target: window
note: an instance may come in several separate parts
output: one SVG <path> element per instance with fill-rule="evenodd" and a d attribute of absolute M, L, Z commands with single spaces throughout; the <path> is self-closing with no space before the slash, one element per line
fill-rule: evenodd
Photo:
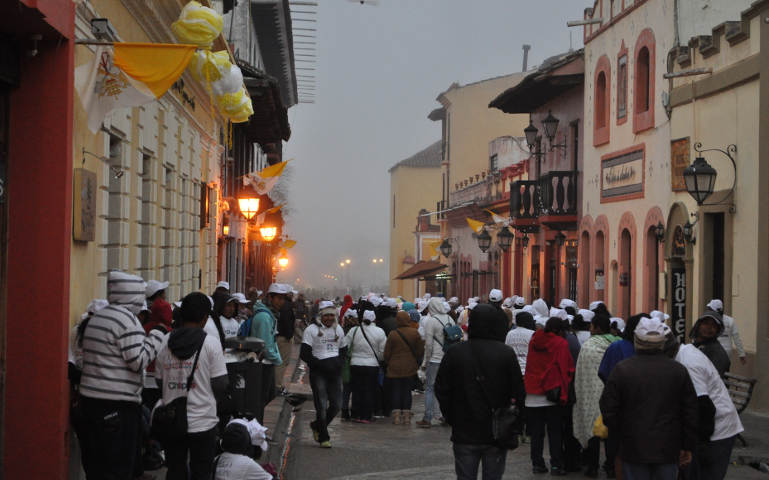
<path fill-rule="evenodd" d="M 634 57 L 634 71 L 633 132 L 638 133 L 654 126 L 655 78 L 655 41 L 653 31 L 647 28 L 641 32 L 636 43 Z"/>
<path fill-rule="evenodd" d="M 595 115 L 597 128 L 604 128 L 606 125 L 606 119 L 605 110 L 606 104 L 607 82 L 605 72 L 600 72 L 596 84 L 596 110 Z"/>
<path fill-rule="evenodd" d="M 163 262 L 164 268 L 164 280 L 174 282 L 171 277 L 173 258 L 173 233 L 175 216 L 173 211 L 174 205 L 174 171 L 170 168 L 165 168 L 165 174 L 164 178 L 165 188 L 165 194 L 163 210 L 163 224 L 164 236 L 163 240 L 164 254 Z"/>
<path fill-rule="evenodd" d="M 493 172 L 497 172 L 498 170 L 498 156 L 497 154 L 493 154 L 490 158 L 490 171 Z"/>
<path fill-rule="evenodd" d="M 610 128 L 609 119 L 610 113 L 611 69 L 608 57 L 604 55 L 596 63 L 594 75 L 594 90 L 593 141 L 594 147 L 608 143 L 610 138 Z"/>
<path fill-rule="evenodd" d="M 108 232 L 107 237 L 107 270 L 121 269 L 121 240 L 123 209 L 122 196 L 122 183 L 123 179 L 122 170 L 122 157 L 123 151 L 121 139 L 114 135 L 109 135 L 109 156 L 106 167 L 110 170 L 107 172 L 108 178 L 108 198 L 107 225 Z"/>
<path fill-rule="evenodd" d="M 618 61 L 617 86 L 617 119 L 624 119 L 627 115 L 627 83 L 628 79 L 627 62 L 627 55 L 625 54 L 620 57 Z"/>
<path fill-rule="evenodd" d="M 151 246 L 153 243 L 151 239 L 152 219 L 151 215 L 152 189 L 152 158 L 149 154 L 143 153 L 142 158 L 141 200 L 140 225 L 141 238 L 140 240 L 141 264 L 140 268 L 145 275 L 149 275 L 153 265 L 151 257 L 152 250 Z"/>
<path fill-rule="evenodd" d="M 650 84 L 649 71 L 649 53 L 648 48 L 644 47 L 640 51 L 637 57 L 636 64 L 636 71 L 635 78 L 636 82 L 635 91 L 635 112 L 638 113 L 647 112 L 649 109 L 649 101 L 650 95 L 649 88 Z"/>

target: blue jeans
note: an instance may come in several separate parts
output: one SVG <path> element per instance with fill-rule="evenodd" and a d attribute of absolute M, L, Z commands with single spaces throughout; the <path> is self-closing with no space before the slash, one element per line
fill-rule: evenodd
<path fill-rule="evenodd" d="M 638 464 L 628 463 L 623 461 L 622 467 L 624 480 L 676 480 L 678 477 L 678 463 L 668 464 Z"/>
<path fill-rule="evenodd" d="M 318 374 L 313 374 L 310 372 L 310 384 L 312 389 L 314 404 L 316 411 L 316 420 L 310 424 L 312 429 L 319 432 L 319 442 L 323 442 L 330 439 L 327 427 L 339 412 L 342 399 L 342 387 L 341 374 L 332 377 L 328 377 Z"/>
<path fill-rule="evenodd" d="M 502 478 L 505 470 L 505 466 L 507 451 L 496 446 L 492 445 L 478 445 L 454 443 L 453 448 L 455 463 L 455 469 L 457 476 L 457 480 L 476 480 L 478 472 L 479 466 L 482 462 L 482 480 L 497 480 Z"/>
<path fill-rule="evenodd" d="M 425 405 L 424 420 L 431 421 L 434 415 L 436 408 L 439 407 L 434 391 L 434 385 L 440 365 L 440 363 L 434 362 L 429 362 L 426 369 L 425 392 Z"/>

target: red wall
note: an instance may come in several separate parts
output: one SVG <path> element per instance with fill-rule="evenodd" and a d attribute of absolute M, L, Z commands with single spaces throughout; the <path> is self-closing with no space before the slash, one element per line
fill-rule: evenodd
<path fill-rule="evenodd" d="M 66 375 L 67 342 L 69 326 L 69 303 L 72 181 L 73 89 L 73 42 L 65 38 L 61 42 L 47 41 L 40 45 L 38 56 L 23 59 L 21 86 L 12 92 L 8 180 L 9 208 L 9 224 L 7 298 L 6 396 L 4 402 L 4 447 L 3 470 L 4 478 L 66 478 L 68 462 L 68 385 Z M 74 25 L 74 4 L 69 0 L 35 2 L 48 7 L 46 21 L 59 25 Z"/>

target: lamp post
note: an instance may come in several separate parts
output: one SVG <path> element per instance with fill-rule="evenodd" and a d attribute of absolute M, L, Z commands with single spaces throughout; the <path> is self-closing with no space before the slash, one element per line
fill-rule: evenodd
<path fill-rule="evenodd" d="M 655 232 L 656 238 L 658 242 L 662 242 L 664 238 L 665 233 L 665 229 L 664 226 L 661 221 L 658 223 L 655 228 Z"/>
<path fill-rule="evenodd" d="M 451 244 L 448 239 L 444 239 L 442 243 L 440 244 L 439 248 L 443 256 L 447 258 L 452 254 L 453 249 Z"/>
<path fill-rule="evenodd" d="M 694 144 L 694 150 L 700 155 L 695 158 L 694 162 L 685 169 L 683 173 L 687 191 L 696 201 L 698 206 L 704 205 L 706 200 L 713 192 L 717 175 L 717 172 L 701 155 L 706 152 L 719 152 L 726 156 L 731 161 L 734 171 L 734 179 L 730 190 L 722 201 L 714 203 L 713 205 L 725 203 L 729 197 L 733 194 L 736 184 L 737 177 L 735 155 L 738 147 L 734 144 L 727 145 L 726 149 L 702 149 L 701 141 Z"/>
<path fill-rule="evenodd" d="M 477 238 L 479 247 L 484 254 L 490 247 L 492 239 L 488 232 L 484 228 Z"/>
<path fill-rule="evenodd" d="M 524 249 L 526 249 L 529 243 L 529 239 L 528 234 L 524 234 L 522 241 L 522 245 Z"/>
<path fill-rule="evenodd" d="M 560 122 L 558 118 L 552 115 L 552 111 L 550 109 L 547 116 L 542 122 L 544 133 L 548 140 L 551 152 L 558 148 L 567 149 L 567 144 L 553 144 L 558 128 L 559 122 Z M 534 125 L 530 114 L 530 124 L 524 129 L 524 133 L 529 149 L 533 151 L 536 146 L 539 130 Z M 543 155 L 543 152 L 538 152 L 533 155 Z"/>
<path fill-rule="evenodd" d="M 277 234 L 277 227 L 264 226 L 259 229 L 261 237 L 267 242 L 271 242 L 275 238 Z"/>
<path fill-rule="evenodd" d="M 566 237 L 560 230 L 555 236 L 555 240 L 558 246 L 561 247 L 564 245 Z"/>
<path fill-rule="evenodd" d="M 499 247 L 505 252 L 507 252 L 512 243 L 514 236 L 510 231 L 508 227 L 503 227 L 497 235 L 497 239 Z"/>

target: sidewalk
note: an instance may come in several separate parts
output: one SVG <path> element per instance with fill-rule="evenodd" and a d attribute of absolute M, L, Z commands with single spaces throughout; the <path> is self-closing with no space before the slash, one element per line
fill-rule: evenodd
<path fill-rule="evenodd" d="M 746 464 L 756 461 L 761 461 L 769 463 L 769 416 L 746 411 L 740 416 L 745 430 L 743 437 L 748 445 L 743 447 L 741 442 L 737 439 L 732 455 L 732 461 L 726 479 L 761 479 L 765 480 L 769 479 L 769 474 L 762 473 Z"/>

